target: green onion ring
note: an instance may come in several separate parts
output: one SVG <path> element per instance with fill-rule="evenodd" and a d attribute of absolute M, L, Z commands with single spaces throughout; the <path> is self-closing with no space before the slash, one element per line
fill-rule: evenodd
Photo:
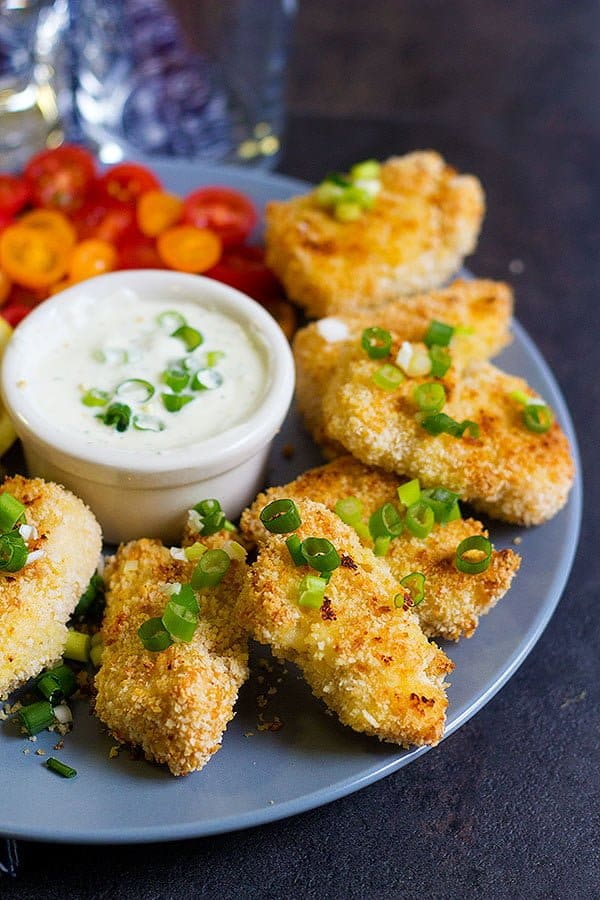
<path fill-rule="evenodd" d="M 374 326 L 367 328 L 362 332 L 361 341 L 361 346 L 371 359 L 385 358 L 389 353 L 392 345 L 392 336 L 389 331 Z"/>
<path fill-rule="evenodd" d="M 146 380 L 137 378 L 131 378 L 122 382 L 115 388 L 115 395 L 127 399 L 131 402 L 144 403 L 151 399 L 155 392 L 155 389 L 151 383 Z"/>
<path fill-rule="evenodd" d="M 431 376 L 437 378 L 443 378 L 451 366 L 452 360 L 450 353 L 444 348 L 434 344 L 429 350 L 429 355 L 431 362 Z"/>
<path fill-rule="evenodd" d="M 493 548 L 491 543 L 488 539 L 481 535 L 473 535 L 463 540 L 456 549 L 455 562 L 456 568 L 461 572 L 467 574 L 479 574 L 487 570 L 491 563 Z M 480 554 L 479 559 L 474 560 L 469 558 L 468 554 L 475 551 Z"/>
<path fill-rule="evenodd" d="M 436 382 L 427 382 L 419 385 L 414 389 L 413 396 L 416 404 L 420 411 L 429 413 L 440 412 L 446 401 L 446 393 L 443 386 Z"/>
<path fill-rule="evenodd" d="M 459 498 L 459 495 L 443 487 L 438 487 L 431 489 L 426 489 L 422 491 L 421 499 L 426 505 L 430 506 L 433 511 L 436 522 L 443 524 L 447 523 L 451 514 L 455 511 L 454 508 Z"/>
<path fill-rule="evenodd" d="M 392 503 L 389 502 L 384 504 L 373 513 L 369 519 L 369 530 L 373 540 L 379 537 L 385 537 L 396 538 L 401 534 L 403 527 L 402 520 L 398 511 Z"/>
<path fill-rule="evenodd" d="M 304 558 L 310 566 L 320 572 L 330 572 L 339 567 L 341 562 L 339 554 L 333 544 L 325 538 L 310 537 L 301 542 L 301 551 Z"/>
<path fill-rule="evenodd" d="M 410 595 L 410 602 L 407 602 L 406 592 L 401 592 L 395 595 L 394 600 L 395 606 L 405 609 L 418 606 L 424 599 L 424 588 L 426 579 L 424 574 L 420 572 L 412 572 L 400 580 L 400 585 L 408 591 Z"/>
<path fill-rule="evenodd" d="M 437 320 L 432 320 L 429 325 L 423 340 L 428 347 L 432 347 L 433 345 L 447 347 L 454 333 L 454 327 Z"/>
<path fill-rule="evenodd" d="M 184 344 L 188 352 L 192 352 L 194 350 L 204 342 L 204 337 L 198 330 L 186 324 L 181 325 L 172 332 L 170 336 L 181 340 Z"/>
<path fill-rule="evenodd" d="M 191 587 L 198 590 L 208 587 L 213 587 L 219 584 L 229 569 L 231 562 L 230 558 L 226 552 L 220 549 L 213 549 L 206 552 L 200 559 L 195 568 L 191 578 Z"/>
<path fill-rule="evenodd" d="M 376 385 L 382 389 L 390 391 L 395 390 L 405 379 L 403 372 L 396 366 L 390 363 L 382 365 L 373 375 L 372 378 Z"/>
<path fill-rule="evenodd" d="M 56 720 L 52 704 L 46 700 L 41 700 L 20 709 L 18 715 L 22 725 L 30 736 L 34 736 L 54 724 Z"/>
<path fill-rule="evenodd" d="M 546 432 L 551 428 L 554 421 L 554 416 L 552 410 L 546 405 L 530 403 L 524 409 L 522 415 L 523 421 L 527 429 L 533 432 L 541 434 Z"/>
<path fill-rule="evenodd" d="M 168 648 L 173 642 L 169 633 L 166 629 L 161 618 L 155 617 L 147 620 L 139 627 L 137 633 L 145 649 L 152 652 L 159 652 Z"/>
<path fill-rule="evenodd" d="M 156 322 L 163 328 L 171 333 L 175 330 L 186 325 L 186 320 L 183 315 L 176 311 L 172 310 L 168 310 L 160 314 L 156 318 Z"/>
<path fill-rule="evenodd" d="M 286 541 L 286 545 L 293 563 L 297 566 L 306 565 L 306 560 L 302 552 L 300 539 L 297 534 L 291 534 Z"/>
<path fill-rule="evenodd" d="M 424 539 L 429 535 L 433 528 L 435 521 L 434 511 L 428 503 L 424 500 L 420 500 L 408 507 L 406 514 L 405 524 L 411 534 L 420 539 Z"/>
<path fill-rule="evenodd" d="M 86 406 L 91 407 L 103 407 L 107 405 L 110 399 L 110 395 L 108 392 L 95 388 L 90 388 L 84 392 L 81 398 L 81 403 Z"/>
<path fill-rule="evenodd" d="M 322 606 L 325 591 L 327 584 L 327 580 L 317 576 L 307 575 L 300 581 L 299 590 L 298 604 L 309 608 L 318 609 Z"/>
<path fill-rule="evenodd" d="M 268 531 L 279 534 L 289 533 L 296 530 L 301 524 L 301 518 L 296 504 L 290 499 L 283 498 L 270 502 L 260 513 L 260 520 Z"/>
<path fill-rule="evenodd" d="M 22 569 L 26 563 L 29 552 L 27 545 L 18 531 L 13 531 L 0 535 L 0 571 L 5 572 L 16 572 Z"/>
<path fill-rule="evenodd" d="M 17 525 L 25 522 L 26 507 L 8 492 L 0 493 L 0 530 L 2 533 L 9 532 Z"/>
<path fill-rule="evenodd" d="M 198 623 L 198 614 L 189 609 L 186 605 L 177 602 L 176 598 L 172 598 L 166 605 L 162 618 L 162 622 L 165 628 L 168 632 L 173 640 L 188 643 L 192 640 L 196 631 Z"/>
<path fill-rule="evenodd" d="M 163 405 L 167 411 L 172 412 L 180 411 L 184 406 L 194 400 L 194 396 L 187 394 L 172 394 L 162 393 L 161 398 Z"/>
<path fill-rule="evenodd" d="M 419 479 L 412 479 L 397 488 L 398 497 L 403 506 L 408 507 L 418 502 L 421 495 L 420 484 Z"/>

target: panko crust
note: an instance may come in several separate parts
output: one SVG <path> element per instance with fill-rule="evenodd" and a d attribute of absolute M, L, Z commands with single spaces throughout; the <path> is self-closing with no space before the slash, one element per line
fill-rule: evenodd
<path fill-rule="evenodd" d="M 342 723 L 356 730 L 404 746 L 435 744 L 442 738 L 447 702 L 444 677 L 454 667 L 444 653 L 424 636 L 414 612 L 393 606 L 398 586 L 386 563 L 360 544 L 355 532 L 321 504 L 302 499 L 297 500 L 303 522 L 297 532 L 301 540 L 309 536 L 327 537 L 336 547 L 344 563 L 332 574 L 321 610 L 301 607 L 297 602 L 299 581 L 310 569 L 296 566 L 291 561 L 283 535 L 269 535 L 261 546 L 236 608 L 241 622 L 258 641 L 270 644 L 277 656 L 297 663 L 312 689 L 337 715 Z"/>
<path fill-rule="evenodd" d="M 174 775 L 183 775 L 202 768 L 220 747 L 223 733 L 234 712 L 238 691 L 248 675 L 247 636 L 232 617 L 232 610 L 246 578 L 246 564 L 233 561 L 221 584 L 202 593 L 200 600 L 201 613 L 198 627 L 191 643 L 175 643 L 164 651 L 155 653 L 145 649 L 136 631 L 147 618 L 161 616 L 168 599 L 162 588 L 165 583 L 189 582 L 194 564 L 173 559 L 169 550 L 156 540 L 142 539 L 121 546 L 106 568 L 106 611 L 102 629 L 104 648 L 101 667 L 96 677 L 95 712 L 118 740 L 141 747 L 147 759 L 166 764 Z"/>
<path fill-rule="evenodd" d="M 28 543 L 30 550 L 44 550 L 44 555 L 17 572 L 0 576 L 0 699 L 59 658 L 63 651 L 67 635 L 67 622 L 96 569 L 101 551 L 101 537 L 100 528 L 94 516 L 81 500 L 61 486 L 38 479 L 27 479 L 19 475 L 5 479 L 0 492 L 8 492 L 26 506 L 26 523 L 37 526 L 38 538 Z"/>
<path fill-rule="evenodd" d="M 512 549 L 494 550 L 489 568 L 479 575 L 469 575 L 459 572 L 454 565 L 456 547 L 466 537 L 476 534 L 488 535 L 482 523 L 470 518 L 435 526 L 428 539 L 417 539 L 406 530 L 392 542 L 385 559 L 396 581 L 417 570 L 426 576 L 425 599 L 415 610 L 426 636 L 454 640 L 471 636 L 477 627 L 480 616 L 488 612 L 507 592 L 520 565 L 520 557 Z M 367 520 L 373 512 L 387 502 L 398 503 L 397 487 L 405 480 L 379 469 L 367 466 L 350 456 L 344 456 L 318 468 L 309 470 L 287 485 L 271 488 L 257 497 L 253 505 L 242 514 L 241 527 L 248 542 L 261 543 L 269 537 L 258 515 L 266 504 L 278 498 L 311 499 L 333 510 L 338 500 L 354 495 L 363 504 L 363 520 Z M 371 541 L 362 541 L 365 546 L 372 546 Z"/>
<path fill-rule="evenodd" d="M 480 436 L 476 439 L 468 436 L 458 439 L 447 434 L 430 435 L 420 426 L 413 397 L 414 386 L 427 378 L 408 378 L 394 391 L 380 390 L 371 377 L 379 364 L 355 348 L 348 348 L 339 362 L 324 397 L 323 408 L 327 434 L 362 461 L 408 477 L 419 477 L 425 487 L 442 485 L 456 492 L 477 509 L 495 518 L 522 525 L 540 524 L 555 515 L 566 503 L 574 475 L 574 466 L 567 437 L 556 420 L 546 433 L 540 434 L 527 430 L 522 421 L 522 407 L 508 396 L 513 390 L 536 396 L 523 379 L 506 373 L 485 361 L 471 362 L 462 372 L 453 366 L 442 380 L 448 395 L 443 412 L 459 421 L 469 419 L 479 424 Z"/>
<path fill-rule="evenodd" d="M 343 349 L 348 342 L 357 343 L 364 329 L 375 324 L 396 334 L 400 338 L 411 342 L 421 340 L 433 319 L 455 326 L 461 326 L 468 331 L 453 341 L 456 346 L 455 363 L 465 365 L 470 361 L 487 359 L 499 353 L 511 340 L 510 326 L 514 305 L 512 291 L 506 283 L 487 280 L 459 280 L 444 289 L 416 296 L 399 298 L 375 310 L 346 315 L 337 315 L 333 324 L 345 338 L 338 340 L 327 340 L 322 333 L 327 324 L 312 323 L 297 332 L 293 342 L 293 349 L 296 366 L 296 399 L 308 429 L 329 457 L 344 452 L 342 447 L 327 439 L 323 424 L 322 406 L 323 394 L 335 369 Z"/>
<path fill-rule="evenodd" d="M 317 317 L 375 307 L 399 296 L 425 291 L 440 286 L 459 269 L 464 257 L 474 251 L 484 211 L 484 194 L 479 180 L 472 175 L 460 175 L 434 151 L 420 151 L 386 160 L 381 169 L 382 187 L 372 210 L 364 213 L 356 222 L 342 223 L 316 204 L 313 192 L 282 202 L 272 202 L 266 208 L 266 261 L 282 282 L 290 299 L 305 309 L 308 316 Z"/>

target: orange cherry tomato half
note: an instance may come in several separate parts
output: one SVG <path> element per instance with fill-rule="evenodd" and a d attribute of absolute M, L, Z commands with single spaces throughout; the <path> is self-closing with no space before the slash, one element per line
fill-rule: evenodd
<path fill-rule="evenodd" d="M 4 217 L 10 217 L 21 210 L 25 205 L 29 198 L 29 189 L 27 184 L 24 179 L 8 174 L 0 174 L 0 214 Z"/>
<path fill-rule="evenodd" d="M 135 205 L 142 194 L 150 190 L 161 190 L 161 184 L 153 173 L 147 168 L 141 165 L 133 163 L 123 163 L 112 167 L 100 178 L 100 185 L 107 196 L 122 203 Z"/>
<path fill-rule="evenodd" d="M 170 228 L 157 237 L 157 247 L 160 257 L 168 267 L 182 272 L 197 273 L 203 272 L 215 265 L 220 257 L 222 250 L 222 244 L 220 238 L 214 232 L 187 225 L 181 225 Z"/>
<path fill-rule="evenodd" d="M 72 253 L 69 266 L 69 281 L 77 282 L 114 270 L 117 260 L 117 252 L 115 247 L 106 241 L 95 239 L 87 239 L 76 245 Z"/>
<path fill-rule="evenodd" d="M 61 213 L 54 210 L 37 209 L 26 213 L 18 220 L 18 225 L 33 230 L 41 236 L 64 246 L 70 250 L 76 242 L 76 233 L 70 221 Z"/>
<path fill-rule="evenodd" d="M 156 237 L 168 228 L 174 225 L 180 220 L 183 208 L 183 201 L 175 195 L 160 190 L 150 190 L 140 196 L 137 203 L 137 222 L 140 230 L 146 237 Z"/>
<path fill-rule="evenodd" d="M 11 281 L 6 273 L 0 268 L 0 305 L 4 304 L 7 300 L 9 296 L 11 291 L 12 285 Z"/>
<path fill-rule="evenodd" d="M 64 276 L 68 267 L 71 248 L 61 244 L 30 227 L 17 224 L 7 227 L 0 237 L 0 265 L 8 277 L 18 284 L 31 289 L 47 288 Z"/>
<path fill-rule="evenodd" d="M 234 190 L 224 187 L 216 186 L 203 188 L 193 192 L 185 198 L 183 219 L 184 223 L 193 225 L 198 228 L 207 228 L 217 233 L 225 247 L 235 246 L 243 242 L 253 229 L 258 219 L 257 213 L 253 205 L 246 196 Z"/>
<path fill-rule="evenodd" d="M 72 145 L 65 145 L 54 149 L 42 151 L 31 158 L 25 168 L 23 174 L 30 191 L 33 204 L 41 207 L 60 210 L 69 213 L 77 209 L 83 204 L 87 191 L 95 177 L 94 157 L 85 149 Z"/>

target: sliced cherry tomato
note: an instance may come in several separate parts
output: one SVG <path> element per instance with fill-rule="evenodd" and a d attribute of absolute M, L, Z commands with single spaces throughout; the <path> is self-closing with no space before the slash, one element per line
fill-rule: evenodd
<path fill-rule="evenodd" d="M 10 301 L 4 305 L 0 311 L 0 315 L 4 318 L 6 322 L 14 328 L 28 315 L 32 308 L 24 303 Z"/>
<path fill-rule="evenodd" d="M 258 247 L 241 246 L 225 250 L 219 263 L 203 274 L 229 285 L 247 294 L 261 302 L 282 296 L 283 290 L 279 282 L 273 273 L 264 263 L 264 250 Z"/>
<path fill-rule="evenodd" d="M 157 239 L 157 246 L 158 252 L 163 261 L 168 267 L 182 272 L 197 273 L 203 272 L 215 265 L 221 255 L 222 245 L 220 238 L 212 231 L 205 229 L 201 229 L 188 225 L 180 225 L 169 229 L 161 234 Z"/>
<path fill-rule="evenodd" d="M 87 191 L 95 178 L 95 168 L 93 156 L 85 149 L 70 144 L 54 149 L 42 151 L 31 158 L 24 171 L 24 176 L 30 190 L 33 203 L 39 206 L 69 212 L 76 210 L 83 204 Z"/>
<path fill-rule="evenodd" d="M 183 222 L 199 228 L 207 228 L 217 233 L 226 247 L 234 246 L 243 242 L 253 229 L 258 219 L 257 213 L 253 205 L 247 197 L 236 191 L 225 187 L 218 186 L 204 188 L 194 191 L 185 198 L 184 207 Z"/>
<path fill-rule="evenodd" d="M 38 209 L 25 213 L 18 221 L 18 225 L 33 230 L 46 239 L 54 241 L 68 249 L 72 248 L 76 241 L 76 232 L 69 220 L 61 213 L 54 210 Z"/>
<path fill-rule="evenodd" d="M 111 168 L 100 178 L 100 183 L 107 196 L 122 203 L 135 205 L 140 195 L 150 190 L 161 190 L 161 184 L 154 174 L 147 168 L 141 165 L 133 163 L 122 163 Z"/>
<path fill-rule="evenodd" d="M 111 271 L 115 268 L 117 261 L 117 250 L 111 243 L 97 239 L 88 239 L 77 244 L 72 253 L 69 266 L 69 280 L 73 283 Z"/>
<path fill-rule="evenodd" d="M 11 281 L 6 273 L 0 268 L 0 305 L 4 304 L 7 300 L 11 292 L 12 285 Z"/>
<path fill-rule="evenodd" d="M 21 210 L 25 205 L 29 198 L 29 189 L 27 183 L 21 178 L 8 174 L 0 174 L 0 215 L 10 217 Z"/>
<path fill-rule="evenodd" d="M 153 268 L 164 269 L 165 265 L 158 252 L 155 240 L 145 237 L 141 234 L 136 237 L 130 237 L 120 242 L 118 249 L 118 260 L 116 268 L 121 269 Z"/>
<path fill-rule="evenodd" d="M 7 275 L 16 283 L 32 289 L 47 288 L 62 278 L 67 271 L 71 248 L 52 239 L 32 228 L 18 224 L 7 227 L 0 237 L 0 265 Z"/>
<path fill-rule="evenodd" d="M 146 192 L 139 197 L 137 205 L 137 221 L 140 232 L 149 237 L 155 237 L 170 227 L 176 224 L 180 220 L 183 208 L 183 201 L 175 195 L 162 191 L 152 190 Z"/>

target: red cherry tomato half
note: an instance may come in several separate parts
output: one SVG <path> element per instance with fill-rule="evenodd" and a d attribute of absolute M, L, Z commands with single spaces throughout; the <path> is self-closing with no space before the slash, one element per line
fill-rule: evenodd
<path fill-rule="evenodd" d="M 13 328 L 32 311 L 33 306 L 21 301 L 10 299 L 0 310 L 0 314 L 8 323 Z"/>
<path fill-rule="evenodd" d="M 243 242 L 253 229 L 258 219 L 257 212 L 249 199 L 237 191 L 225 187 L 217 186 L 199 189 L 188 195 L 184 202 L 183 223 L 211 230 L 217 233 L 225 247 L 235 246 Z"/>
<path fill-rule="evenodd" d="M 66 145 L 58 148 L 40 152 L 31 158 L 24 170 L 24 177 L 31 193 L 31 198 L 34 205 L 70 213 L 81 207 L 85 199 L 87 192 L 95 177 L 95 168 L 93 156 L 81 147 Z"/>
<path fill-rule="evenodd" d="M 161 184 L 154 174 L 147 168 L 141 165 L 133 163 L 122 163 L 111 168 L 103 175 L 100 181 L 101 186 L 107 196 L 123 204 L 130 204 L 135 205 L 140 195 L 150 190 L 161 189 Z"/>
<path fill-rule="evenodd" d="M 0 216 L 2 219 L 9 218 L 22 209 L 25 205 L 29 198 L 29 189 L 26 182 L 21 178 L 8 174 L 0 174 Z"/>
<path fill-rule="evenodd" d="M 265 265 L 263 248 L 249 246 L 240 246 L 225 251 L 220 261 L 204 274 L 233 287 L 249 295 L 260 302 L 265 302 L 274 298 L 283 296 L 283 289 L 272 271 Z"/>
<path fill-rule="evenodd" d="M 124 205 L 107 197 L 102 190 L 99 185 L 94 185 L 91 190 L 85 203 L 71 218 L 80 240 L 93 239 L 99 239 L 115 244 L 130 237 L 139 235 L 139 230 L 137 226 L 135 208 L 131 205 Z"/>
<path fill-rule="evenodd" d="M 130 237 L 120 242 L 118 249 L 117 269 L 142 269 L 155 268 L 164 269 L 165 265 L 158 253 L 155 240 L 140 235 L 138 236 Z"/>

